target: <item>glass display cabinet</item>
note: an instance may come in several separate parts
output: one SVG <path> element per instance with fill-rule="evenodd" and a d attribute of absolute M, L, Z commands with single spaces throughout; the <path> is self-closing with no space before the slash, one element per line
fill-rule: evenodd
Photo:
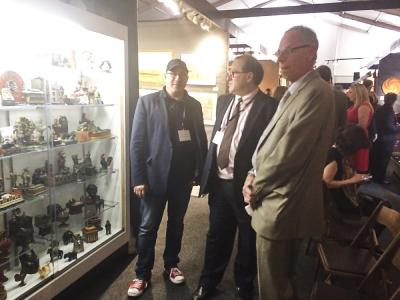
<path fill-rule="evenodd" d="M 2 33 L 2 49 L 0 57 L 0 293 L 0 299 L 42 298 L 49 299 L 127 241 L 126 220 L 127 195 L 125 118 L 126 87 L 126 27 L 55 1 L 5 1 L 1 2 L 0 9 L 3 13 L 0 22 L 2 28 L 10 28 Z"/>

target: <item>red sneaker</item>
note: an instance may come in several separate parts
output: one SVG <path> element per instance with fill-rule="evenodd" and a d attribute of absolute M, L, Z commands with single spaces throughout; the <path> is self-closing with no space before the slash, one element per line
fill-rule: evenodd
<path fill-rule="evenodd" d="M 128 290 L 128 296 L 133 297 L 138 297 L 142 295 L 148 286 L 148 281 L 141 279 L 135 278 L 137 279 L 132 280 L 130 283 Z"/>
<path fill-rule="evenodd" d="M 180 271 L 178 267 L 172 267 L 174 268 L 166 269 L 165 268 L 165 272 L 168 276 L 170 281 L 175 284 L 182 284 L 185 280 L 185 278 L 181 270 Z"/>

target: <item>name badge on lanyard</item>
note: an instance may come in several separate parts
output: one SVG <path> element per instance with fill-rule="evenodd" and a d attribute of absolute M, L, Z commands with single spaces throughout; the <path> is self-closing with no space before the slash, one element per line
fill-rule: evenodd
<path fill-rule="evenodd" d="M 191 141 L 191 138 L 190 131 L 186 129 L 180 129 L 182 130 L 178 130 L 179 143 L 180 142 L 186 142 Z"/>
<path fill-rule="evenodd" d="M 212 141 L 214 144 L 219 145 L 221 144 L 224 134 L 223 132 L 219 130 L 219 131 L 216 132 L 214 137 Z"/>

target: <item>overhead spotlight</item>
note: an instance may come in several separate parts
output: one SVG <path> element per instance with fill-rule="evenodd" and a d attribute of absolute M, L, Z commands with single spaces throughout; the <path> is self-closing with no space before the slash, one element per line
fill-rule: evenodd
<path fill-rule="evenodd" d="M 208 20 L 205 19 L 204 18 L 200 24 L 200 26 L 203 30 L 208 31 L 210 30 L 210 25 Z"/>
<path fill-rule="evenodd" d="M 199 15 L 197 14 L 195 14 L 192 19 L 192 22 L 197 25 L 199 24 Z"/>

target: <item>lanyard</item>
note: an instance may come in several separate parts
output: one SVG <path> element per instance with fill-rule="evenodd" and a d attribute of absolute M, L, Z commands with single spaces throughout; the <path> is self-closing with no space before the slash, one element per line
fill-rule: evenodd
<path fill-rule="evenodd" d="M 234 97 L 231 102 L 229 106 L 230 106 L 229 109 L 227 116 L 227 118 L 225 118 L 225 122 L 224 123 L 221 127 L 220 130 L 223 131 L 225 130 L 229 122 L 233 120 L 235 117 L 239 117 L 240 113 L 246 110 L 247 107 L 254 101 L 254 97 L 247 103 L 245 104 L 243 108 L 238 111 L 239 112 L 230 117 L 232 111 L 233 105 L 235 101 L 235 97 Z M 244 102 L 243 99 L 242 102 Z"/>

